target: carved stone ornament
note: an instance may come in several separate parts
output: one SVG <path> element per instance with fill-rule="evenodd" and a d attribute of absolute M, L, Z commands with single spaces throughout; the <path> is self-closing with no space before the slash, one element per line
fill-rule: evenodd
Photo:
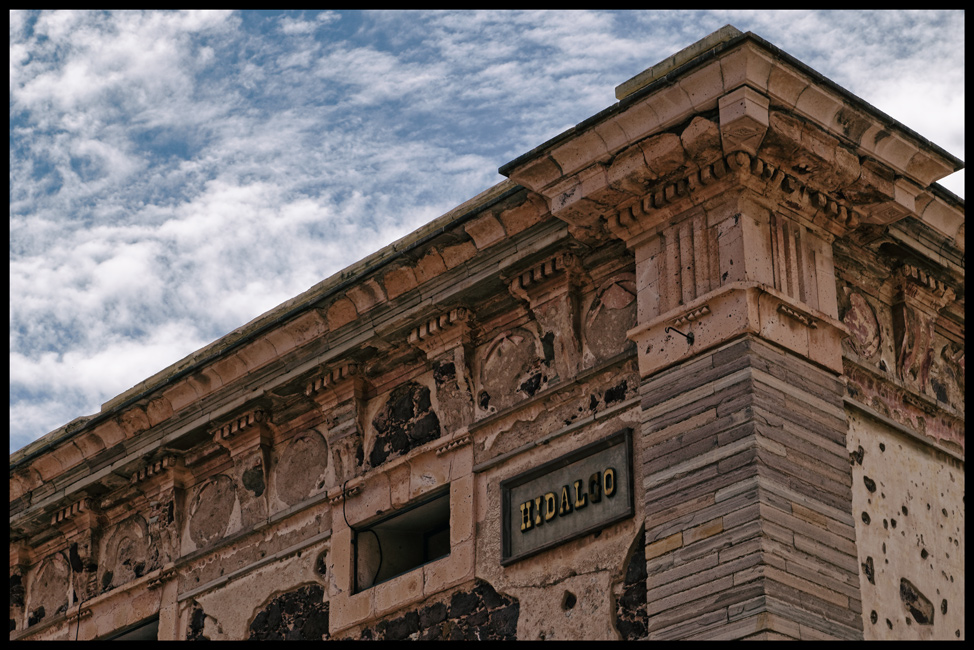
<path fill-rule="evenodd" d="M 880 348 L 881 340 L 880 326 L 875 311 L 863 295 L 857 292 L 851 292 L 849 296 L 850 306 L 842 320 L 849 329 L 850 335 L 848 342 L 857 355 L 864 359 L 871 359 Z"/>

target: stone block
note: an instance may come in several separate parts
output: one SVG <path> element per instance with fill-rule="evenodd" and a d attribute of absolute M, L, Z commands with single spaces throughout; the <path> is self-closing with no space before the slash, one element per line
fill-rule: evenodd
<path fill-rule="evenodd" d="M 374 607 L 376 616 L 382 616 L 406 605 L 421 599 L 424 592 L 424 580 L 423 571 L 418 568 L 393 578 L 374 587 Z"/>
<path fill-rule="evenodd" d="M 616 156 L 609 167 L 607 174 L 607 179 L 610 186 L 618 191 L 631 193 L 635 196 L 640 196 L 644 194 L 649 183 L 656 178 L 656 174 L 650 170 L 647 164 L 641 147 L 637 144 L 625 149 Z"/>
<path fill-rule="evenodd" d="M 596 124 L 593 128 L 605 144 L 606 147 L 609 152 L 615 152 L 630 144 L 631 141 L 626 133 L 614 119 Z"/>
<path fill-rule="evenodd" d="M 124 411 L 118 418 L 119 424 L 126 433 L 126 438 L 134 436 L 150 427 L 148 419 L 143 409 L 138 406 L 133 406 Z M 164 392 L 164 396 L 168 396 Z"/>
<path fill-rule="evenodd" d="M 550 155 L 558 165 L 564 175 L 568 175 L 588 166 L 600 158 L 607 156 L 609 152 L 605 144 L 595 131 L 590 129 L 581 133 L 564 143 L 554 148 Z"/>
<path fill-rule="evenodd" d="M 465 231 L 470 235 L 478 249 L 483 249 L 503 239 L 506 234 L 502 225 L 493 215 L 488 214 L 476 218 L 464 226 Z"/>
<path fill-rule="evenodd" d="M 645 556 L 647 561 L 670 552 L 683 546 L 682 531 L 668 536 L 662 539 L 649 543 L 645 548 Z"/>
<path fill-rule="evenodd" d="M 424 596 L 428 597 L 458 584 L 468 581 L 474 577 L 475 558 L 475 544 L 473 539 L 452 547 L 450 555 L 446 557 L 423 566 L 424 586 Z"/>
<path fill-rule="evenodd" d="M 531 195 L 520 205 L 501 212 L 499 218 L 508 236 L 513 236 L 523 231 L 541 221 L 543 216 L 547 211 L 547 205 L 541 198 Z"/>
<path fill-rule="evenodd" d="M 767 87 L 769 97 L 773 97 L 777 102 L 788 108 L 793 108 L 804 90 L 808 87 L 808 80 L 783 67 L 775 65 L 770 71 Z"/>
<path fill-rule="evenodd" d="M 251 355 L 244 356 L 246 349 L 256 345 L 252 343 L 244 347 L 240 354 L 236 353 L 223 356 L 212 363 L 207 369 L 210 374 L 215 376 L 211 383 L 219 381 L 223 386 L 245 375 L 252 368 L 248 368 L 248 360 L 256 361 Z M 272 346 L 271 347 L 266 350 L 274 355 Z"/>
<path fill-rule="evenodd" d="M 663 133 L 647 139 L 637 144 L 642 150 L 647 164 L 657 178 L 664 178 L 683 169 L 686 163 L 686 154 L 680 137 L 672 133 Z"/>
<path fill-rule="evenodd" d="M 477 253 L 477 249 L 473 242 L 463 242 L 456 245 L 444 247 L 439 253 L 447 269 L 451 269 L 456 267 L 470 259 Z"/>
<path fill-rule="evenodd" d="M 195 387 L 187 381 L 183 380 L 178 382 L 172 386 L 163 390 L 162 396 L 168 400 L 173 412 L 177 412 L 199 400 L 199 395 Z"/>
<path fill-rule="evenodd" d="M 418 285 L 416 274 L 413 268 L 409 266 L 402 266 L 388 272 L 383 276 L 382 281 L 386 294 L 390 300 L 414 288 Z"/>
<path fill-rule="evenodd" d="M 447 267 L 443 259 L 439 253 L 435 248 L 431 248 L 424 256 L 417 261 L 415 268 L 415 274 L 417 282 L 421 284 L 445 272 Z"/>
<path fill-rule="evenodd" d="M 667 128 L 684 120 L 694 111 L 694 106 L 684 89 L 678 85 L 671 85 L 663 88 L 649 96 L 649 98 L 658 117 L 660 128 Z"/>
<path fill-rule="evenodd" d="M 352 301 L 358 313 L 363 314 L 377 304 L 386 300 L 386 296 L 381 287 L 375 280 L 371 278 L 363 282 L 349 288 L 346 292 L 346 297 Z"/>
<path fill-rule="evenodd" d="M 708 522 L 684 531 L 684 544 L 688 545 L 700 540 L 713 536 L 723 531 L 723 521 L 720 516 Z"/>
<path fill-rule="evenodd" d="M 311 310 L 302 314 L 296 318 L 286 323 L 284 327 L 294 341 L 296 346 L 303 345 L 314 339 L 328 332 L 328 327 L 325 319 L 320 316 L 317 310 Z"/>
<path fill-rule="evenodd" d="M 815 86 L 808 86 L 800 94 L 795 104 L 795 110 L 821 124 L 831 124 L 842 104 L 830 94 Z"/>
<path fill-rule="evenodd" d="M 450 488 L 450 527 L 451 546 L 459 545 L 469 541 L 473 542 L 474 528 L 474 474 L 470 474 L 452 482 Z"/>
<path fill-rule="evenodd" d="M 648 98 L 643 98 L 640 102 L 628 108 L 613 120 L 625 133 L 630 143 L 641 139 L 658 130 L 661 123 L 660 117 Z"/>
<path fill-rule="evenodd" d="M 146 407 L 146 413 L 150 426 L 155 426 L 172 417 L 174 411 L 169 401 L 164 397 L 159 397 L 149 402 Z"/>
<path fill-rule="evenodd" d="M 722 154 L 720 130 L 718 125 L 705 118 L 697 116 L 690 123 L 680 136 L 683 147 L 688 157 L 697 165 L 703 165 L 719 158 Z"/>
<path fill-rule="evenodd" d="M 746 86 L 737 89 L 720 98 L 719 103 L 722 146 L 725 155 L 740 150 L 756 155 L 769 127 L 769 99 Z"/>
<path fill-rule="evenodd" d="M 563 176 L 562 170 L 550 156 L 545 155 L 525 163 L 512 172 L 509 177 L 515 182 L 534 191 L 538 192 Z"/>
<path fill-rule="evenodd" d="M 678 84 L 685 92 L 695 112 L 700 112 L 714 108 L 718 97 L 723 94 L 724 86 L 721 71 L 721 66 L 710 64 L 699 68 L 679 80 Z"/>
<path fill-rule="evenodd" d="M 349 299 L 345 297 L 341 297 L 334 301 L 329 307 L 327 311 L 327 319 L 330 331 L 334 331 L 349 323 L 353 322 L 358 317 L 358 313 L 354 303 Z"/>
<path fill-rule="evenodd" d="M 768 55 L 750 44 L 745 45 L 725 55 L 720 58 L 720 69 L 724 90 L 730 92 L 746 85 L 763 92 L 768 88 L 769 80 L 772 70 L 777 68 Z"/>

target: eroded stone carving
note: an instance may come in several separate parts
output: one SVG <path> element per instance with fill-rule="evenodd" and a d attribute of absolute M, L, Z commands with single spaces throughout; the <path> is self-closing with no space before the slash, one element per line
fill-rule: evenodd
<path fill-rule="evenodd" d="M 225 475 L 217 475 L 204 483 L 198 490 L 190 508 L 189 535 L 198 548 L 202 548 L 223 537 L 226 533 L 236 501 L 236 491 L 233 480 Z"/>
<path fill-rule="evenodd" d="M 44 559 L 30 583 L 30 588 L 28 606 L 28 626 L 35 625 L 46 617 L 54 616 L 64 612 L 68 609 L 71 572 L 71 567 L 64 553 L 58 552 Z"/>
<path fill-rule="evenodd" d="M 290 442 L 282 454 L 276 471 L 277 497 L 288 505 L 293 505 L 306 499 L 314 493 L 322 490 L 326 485 L 326 473 L 329 463 L 329 448 L 323 437 L 317 431 L 308 430 L 296 435 Z"/>
<path fill-rule="evenodd" d="M 516 328 L 499 335 L 487 346 L 480 372 L 482 389 L 478 398 L 478 403 L 482 411 L 494 412 L 502 410 L 527 397 L 531 397 L 544 388 L 552 376 L 550 365 L 554 357 L 554 334 L 550 333 L 542 339 L 526 328 Z"/>
<path fill-rule="evenodd" d="M 857 355 L 864 359 L 871 359 L 879 349 L 881 344 L 881 335 L 880 326 L 875 311 L 863 295 L 854 291 L 850 291 L 848 297 L 850 305 L 841 321 L 849 328 L 850 334 L 848 342 Z"/>
<path fill-rule="evenodd" d="M 135 515 L 113 527 L 103 540 L 100 556 L 101 560 L 98 573 L 99 591 L 103 592 L 138 578 L 159 567 L 159 545 L 152 543 L 146 521 L 141 515 Z"/>
<path fill-rule="evenodd" d="M 585 334 L 587 347 L 598 360 L 603 360 L 621 353 L 634 345 L 626 336 L 627 331 L 636 325 L 636 286 L 634 274 L 626 273 L 605 282 L 599 290 L 589 309 L 585 322 Z"/>

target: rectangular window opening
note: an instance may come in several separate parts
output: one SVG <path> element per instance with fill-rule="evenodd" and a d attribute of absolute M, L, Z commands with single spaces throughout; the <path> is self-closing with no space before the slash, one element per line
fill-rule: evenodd
<path fill-rule="evenodd" d="M 450 554 L 450 509 L 449 488 L 440 493 L 397 511 L 389 516 L 367 526 L 354 530 L 354 543 L 356 593 Z"/>
<path fill-rule="evenodd" d="M 158 614 L 156 616 L 128 627 L 102 638 L 102 640 L 122 640 L 127 641 L 158 640 L 159 620 Z"/>

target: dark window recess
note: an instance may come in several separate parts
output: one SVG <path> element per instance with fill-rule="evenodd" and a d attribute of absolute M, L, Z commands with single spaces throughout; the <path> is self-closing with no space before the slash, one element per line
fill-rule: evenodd
<path fill-rule="evenodd" d="M 398 511 L 376 522 L 355 530 L 354 540 L 356 593 L 450 554 L 450 511 L 449 494 L 448 490 Z"/>
<path fill-rule="evenodd" d="M 159 619 L 157 615 L 151 619 L 147 620 L 103 638 L 103 640 L 135 641 L 148 640 L 158 640 Z"/>

